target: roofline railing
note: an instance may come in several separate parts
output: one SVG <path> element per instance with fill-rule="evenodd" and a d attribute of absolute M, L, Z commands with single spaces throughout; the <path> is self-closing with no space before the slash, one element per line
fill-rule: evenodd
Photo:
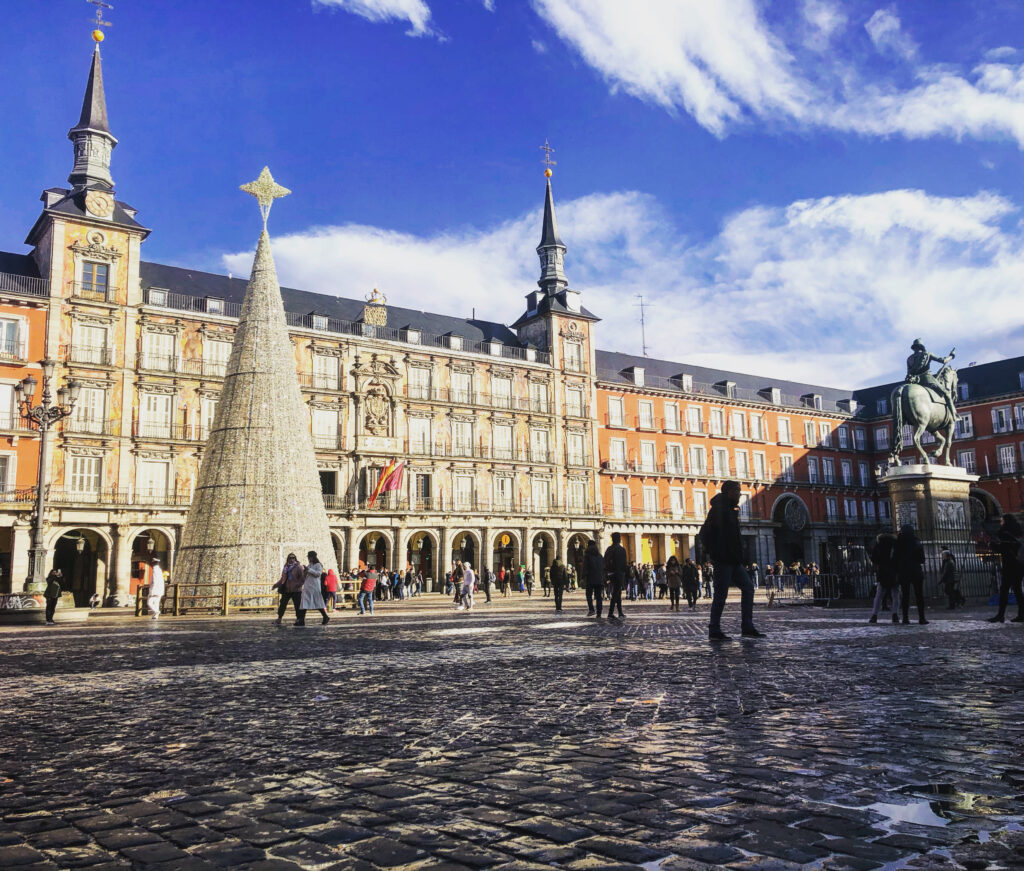
<path fill-rule="evenodd" d="M 0 272 L 0 293 L 12 293 L 40 297 L 48 297 L 50 293 L 50 287 L 48 279 Z"/>

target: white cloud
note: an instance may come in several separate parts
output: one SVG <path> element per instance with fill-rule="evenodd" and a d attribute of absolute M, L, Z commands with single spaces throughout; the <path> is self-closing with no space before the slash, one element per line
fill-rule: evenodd
<path fill-rule="evenodd" d="M 877 382 L 896 375 L 912 338 L 920 334 L 939 351 L 956 344 L 964 358 L 981 361 L 1015 354 L 1013 334 L 1020 331 L 1019 287 L 1024 283 L 1024 234 L 1014 203 L 988 192 L 961 198 L 934 197 L 912 189 L 862 196 L 846 195 L 794 202 L 787 207 L 751 207 L 729 217 L 713 239 L 698 245 L 682 240 L 658 202 L 651 196 L 632 191 L 592 195 L 559 205 L 560 231 L 568 245 L 567 272 L 587 307 L 605 320 L 598 327 L 599 347 L 639 354 L 640 337 L 632 295 L 640 290 L 653 305 L 647 331 L 653 355 L 682 362 L 848 387 Z M 489 228 L 423 236 L 358 225 L 324 227 L 273 239 L 282 284 L 358 299 L 374 286 L 381 287 L 393 305 L 469 317 L 473 305 L 479 317 L 510 323 L 523 311 L 525 294 L 534 288 L 539 271 L 534 251 L 540 227 L 540 211 Z M 223 266 L 239 275 L 249 272 L 252 252 L 224 255 Z"/>
<path fill-rule="evenodd" d="M 876 47 L 907 62 L 913 83 L 909 86 L 882 78 L 853 60 L 857 52 L 839 48 L 853 42 L 843 10 L 828 0 L 803 0 L 801 27 L 771 29 L 751 0 L 646 0 L 641 4 L 609 0 L 530 0 L 540 17 L 615 89 L 673 112 L 684 110 L 715 135 L 723 136 L 736 125 L 756 121 L 844 130 L 870 136 L 1012 138 L 1024 149 L 1024 65 L 1013 64 L 1013 52 L 1003 47 L 988 52 L 986 59 L 967 74 L 948 66 L 921 63 L 916 45 L 892 10 L 878 9 L 864 25 Z"/>
<path fill-rule="evenodd" d="M 407 33 L 412 36 L 430 35 L 432 31 L 430 25 L 431 12 L 424 0 L 312 0 L 314 7 L 319 6 L 337 9 L 355 14 L 372 22 L 406 21 L 411 26 Z"/>
<path fill-rule="evenodd" d="M 881 52 L 889 53 L 908 60 L 913 59 L 917 52 L 917 45 L 902 29 L 901 21 L 894 11 L 890 9 L 879 9 L 871 17 L 864 26 L 876 48 Z"/>
<path fill-rule="evenodd" d="M 546 54 L 548 50 L 547 45 L 543 42 L 534 38 L 531 42 L 532 47 L 536 53 L 541 54 Z"/>

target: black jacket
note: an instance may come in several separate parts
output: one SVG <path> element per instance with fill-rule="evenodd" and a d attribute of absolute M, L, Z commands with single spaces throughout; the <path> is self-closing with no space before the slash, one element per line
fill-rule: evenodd
<path fill-rule="evenodd" d="M 998 549 L 1001 556 L 1003 576 L 1005 580 L 1012 583 L 1024 576 L 1024 565 L 1016 557 L 1021 544 L 1020 540 L 1014 535 L 1015 530 L 1004 525 L 998 532 Z"/>
<path fill-rule="evenodd" d="M 625 548 L 620 544 L 613 543 L 605 550 L 604 560 L 609 579 L 614 583 L 621 585 L 625 584 L 627 578 L 628 568 L 628 560 Z"/>
<path fill-rule="evenodd" d="M 583 575 L 585 586 L 592 587 L 603 587 L 605 583 L 605 569 L 604 560 L 597 548 L 588 548 L 585 552 L 583 566 Z"/>
<path fill-rule="evenodd" d="M 560 559 L 556 559 L 550 566 L 550 581 L 552 586 L 557 587 L 564 587 L 566 584 L 566 569 L 565 565 Z"/>
<path fill-rule="evenodd" d="M 699 574 L 696 564 L 684 563 L 681 569 L 683 589 L 696 590 L 699 588 Z"/>
<path fill-rule="evenodd" d="M 917 581 L 923 581 L 923 566 L 925 559 L 924 549 L 916 534 L 909 527 L 905 527 L 897 537 L 895 548 L 895 555 L 896 571 L 901 583 L 909 583 Z"/>
<path fill-rule="evenodd" d="M 721 492 L 711 500 L 708 515 L 700 532 L 701 541 L 714 562 L 733 565 L 746 564 L 745 549 L 740 533 L 739 516 L 739 506 L 731 504 Z"/>
<path fill-rule="evenodd" d="M 886 535 L 874 545 L 871 555 L 871 560 L 875 567 L 879 584 L 884 588 L 889 589 L 897 585 L 898 581 L 895 554 L 895 538 L 890 535 Z"/>

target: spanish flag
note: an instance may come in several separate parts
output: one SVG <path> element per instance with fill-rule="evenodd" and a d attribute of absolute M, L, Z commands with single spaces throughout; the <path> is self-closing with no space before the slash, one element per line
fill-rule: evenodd
<path fill-rule="evenodd" d="M 368 502 L 368 508 L 372 508 L 381 493 L 400 489 L 403 477 L 405 461 L 392 460 L 381 473 L 376 486 Z"/>

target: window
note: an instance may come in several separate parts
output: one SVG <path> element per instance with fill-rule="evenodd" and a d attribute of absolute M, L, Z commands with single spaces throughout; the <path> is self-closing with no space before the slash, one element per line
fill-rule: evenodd
<path fill-rule="evenodd" d="M 208 438 L 213 429 L 216 410 L 218 403 L 218 399 L 214 397 L 205 396 L 201 398 L 200 415 L 200 439 L 204 440 Z"/>
<path fill-rule="evenodd" d="M 681 390 L 685 392 L 692 393 L 693 391 L 693 379 L 691 374 L 680 374 L 679 379 L 678 378 Z"/>
<path fill-rule="evenodd" d="M 697 475 L 706 475 L 707 471 L 706 460 L 706 452 L 703 447 L 691 446 L 689 449 L 689 467 L 692 474 Z"/>
<path fill-rule="evenodd" d="M 313 383 L 314 389 L 325 390 L 335 390 L 339 388 L 339 361 L 336 357 L 320 354 L 313 354 Z"/>
<path fill-rule="evenodd" d="M 615 486 L 613 489 L 613 511 L 616 516 L 622 517 L 630 515 L 630 496 L 628 487 L 624 486 Z"/>
<path fill-rule="evenodd" d="M 168 394 L 142 393 L 140 399 L 139 436 L 147 438 L 171 438 L 172 407 L 172 396 Z"/>
<path fill-rule="evenodd" d="M 965 401 L 969 399 L 969 384 L 965 382 L 960 382 L 959 387 L 959 396 L 961 401 Z"/>
<path fill-rule="evenodd" d="M 571 342 L 567 341 L 563 343 L 563 355 L 565 363 L 565 369 L 572 372 L 581 372 L 584 370 L 583 361 L 583 345 L 579 342 Z"/>
<path fill-rule="evenodd" d="M 1017 468 L 1016 455 L 1014 445 L 1010 444 L 1007 444 L 998 446 L 998 461 L 1000 473 L 1005 474 L 1011 474 L 1016 472 Z"/>
<path fill-rule="evenodd" d="M 71 456 L 70 461 L 70 474 L 69 483 L 70 491 L 80 496 L 99 495 L 102 469 L 102 457 Z"/>
<path fill-rule="evenodd" d="M 627 456 L 625 440 L 617 439 L 610 440 L 610 467 L 614 470 L 622 471 L 626 469 Z"/>
<path fill-rule="evenodd" d="M 74 407 L 72 418 L 73 431 L 87 433 L 103 433 L 105 418 L 105 406 L 106 392 L 104 388 L 82 386 L 79 397 Z"/>
<path fill-rule="evenodd" d="M 418 416 L 412 416 L 408 418 L 409 436 L 409 452 L 415 454 L 429 454 L 431 446 L 430 425 L 430 418 Z"/>
<path fill-rule="evenodd" d="M 90 261 L 84 261 L 82 267 L 82 289 L 85 294 L 106 298 L 109 285 L 109 265 Z"/>
<path fill-rule="evenodd" d="M 320 331 L 326 331 L 328 328 L 328 317 L 323 315 L 312 314 L 312 329 Z"/>
<path fill-rule="evenodd" d="M 664 403 L 664 410 L 665 415 L 664 424 L 664 429 L 671 432 L 679 432 L 679 413 L 678 406 L 674 403 Z"/>
<path fill-rule="evenodd" d="M 705 491 L 695 490 L 693 494 L 694 515 L 696 519 L 703 520 L 707 514 L 707 496 Z"/>
<path fill-rule="evenodd" d="M 746 479 L 750 477 L 748 453 L 746 450 L 737 450 L 735 453 L 735 473 L 738 478 L 742 479 Z"/>
<path fill-rule="evenodd" d="M 746 428 L 746 416 L 744 412 L 740 411 L 735 411 L 731 413 L 731 434 L 733 438 L 745 439 L 747 437 Z"/>
<path fill-rule="evenodd" d="M 20 411 L 15 407 L 14 396 L 14 385 L 10 384 L 0 384 L 0 429 L 12 429 L 19 425 L 20 419 Z"/>
<path fill-rule="evenodd" d="M 167 305 L 167 296 L 168 292 L 166 289 L 150 288 L 148 292 L 148 301 L 150 305 L 163 307 Z"/>
<path fill-rule="evenodd" d="M 751 414 L 750 417 L 750 438 L 756 440 L 764 440 L 765 438 L 763 419 L 761 415 Z"/>
<path fill-rule="evenodd" d="M 782 402 L 782 398 L 781 389 L 776 387 L 769 388 L 769 395 L 771 404 L 780 405 Z"/>
<path fill-rule="evenodd" d="M 957 465 L 964 469 L 971 474 L 976 474 L 976 458 L 975 449 L 962 449 L 957 452 Z"/>
<path fill-rule="evenodd" d="M 846 519 L 855 522 L 859 519 L 859 516 L 857 500 L 852 498 L 848 498 L 844 500 L 844 514 Z"/>
<path fill-rule="evenodd" d="M 832 447 L 832 434 L 831 425 L 826 422 L 821 422 L 819 425 L 819 443 L 823 446 L 828 448 Z"/>
<path fill-rule="evenodd" d="M 335 449 L 339 448 L 338 437 L 338 414 L 336 410 L 315 408 L 312 411 L 312 432 L 314 447 L 320 449 Z"/>
<path fill-rule="evenodd" d="M 0 492 L 8 492 L 15 489 L 14 458 L 11 454 L 0 455 Z"/>
<path fill-rule="evenodd" d="M 884 398 L 876 400 L 876 414 L 883 415 L 888 413 L 888 399 Z"/>
<path fill-rule="evenodd" d="M 568 388 L 566 395 L 567 399 L 566 404 L 566 411 L 568 415 L 578 417 L 584 417 L 584 410 L 583 391 L 576 388 Z"/>
<path fill-rule="evenodd" d="M 719 477 L 729 477 L 729 457 L 727 449 L 721 448 L 715 448 L 713 452 L 714 466 L 715 475 Z"/>
<path fill-rule="evenodd" d="M 888 427 L 877 427 L 874 431 L 874 437 L 876 450 L 886 450 L 889 446 L 889 432 Z"/>
<path fill-rule="evenodd" d="M 495 424 L 493 428 L 493 444 L 492 448 L 494 458 L 500 460 L 510 460 L 514 458 L 513 435 L 513 429 L 511 425 L 501 424 Z"/>
<path fill-rule="evenodd" d="M 639 428 L 649 430 L 654 428 L 654 423 L 653 402 L 642 399 L 639 403 Z"/>
<path fill-rule="evenodd" d="M 22 320 L 15 318 L 0 318 L 0 358 L 7 359 L 25 359 L 25 350 L 22 346 L 21 334 L 22 330 Z"/>
<path fill-rule="evenodd" d="M 571 479 L 568 485 L 568 496 L 569 508 L 572 510 L 583 510 L 586 505 L 586 482 L 578 479 Z"/>
<path fill-rule="evenodd" d="M 823 403 L 822 396 L 814 393 L 811 397 L 811 406 L 816 410 L 823 410 Z"/>
<path fill-rule="evenodd" d="M 913 427 L 909 424 L 904 424 L 901 429 L 902 435 L 902 439 L 904 446 L 913 445 Z"/>
<path fill-rule="evenodd" d="M 493 487 L 495 508 L 499 510 L 504 509 L 506 510 L 511 509 L 513 498 L 513 478 L 509 475 L 496 475 L 493 480 Z"/>
<path fill-rule="evenodd" d="M 623 401 L 621 397 L 609 397 L 608 402 L 608 425 L 613 426 L 622 427 L 624 423 Z"/>
<path fill-rule="evenodd" d="M 1002 406 L 991 409 L 993 432 L 998 433 L 1010 432 L 1012 428 L 1011 406 Z"/>
<path fill-rule="evenodd" d="M 767 477 L 767 466 L 766 455 L 762 452 L 755 452 L 753 455 L 753 466 L 754 478 L 757 480 L 765 480 Z"/>
<path fill-rule="evenodd" d="M 459 457 L 468 457 L 472 456 L 473 443 L 473 431 L 472 422 L 465 420 L 454 420 L 451 425 L 452 431 L 452 455 Z"/>
<path fill-rule="evenodd" d="M 849 430 L 845 425 L 841 425 L 836 429 L 839 449 L 849 449 Z"/>
<path fill-rule="evenodd" d="M 792 438 L 791 427 L 789 418 L 780 417 L 777 419 L 778 437 L 779 444 L 792 444 Z"/>
<path fill-rule="evenodd" d="M 138 477 L 136 491 L 136 495 L 144 501 L 152 501 L 159 502 L 165 500 L 167 495 L 170 466 L 168 462 L 144 460 L 140 460 L 138 470 Z"/>
<path fill-rule="evenodd" d="M 807 457 L 808 479 L 809 483 L 819 483 L 819 469 L 817 457 Z"/>
<path fill-rule="evenodd" d="M 531 381 L 530 386 L 531 409 L 534 411 L 544 413 L 548 412 L 548 386 L 545 382 Z"/>
<path fill-rule="evenodd" d="M 644 487 L 642 492 L 643 500 L 643 507 L 645 515 L 649 517 L 653 517 L 657 516 L 659 507 L 658 491 L 656 487 Z"/>
<path fill-rule="evenodd" d="M 689 406 L 686 411 L 687 431 L 691 433 L 703 433 L 703 428 L 702 409 L 698 406 Z"/>
<path fill-rule="evenodd" d="M 685 495 L 683 489 L 679 488 L 674 488 L 670 490 L 670 510 L 673 518 L 680 519 L 684 517 L 685 513 Z"/>
<path fill-rule="evenodd" d="M 532 477 L 532 490 L 533 510 L 536 512 L 547 512 L 551 510 L 550 485 L 550 480 L 547 478 L 542 478 Z"/>
<path fill-rule="evenodd" d="M 675 444 L 666 446 L 666 472 L 679 475 L 683 473 L 683 461 L 682 446 Z"/>
<path fill-rule="evenodd" d="M 827 519 L 832 522 L 836 522 L 839 518 L 838 499 L 835 497 L 826 497 L 826 511 Z"/>
<path fill-rule="evenodd" d="M 859 469 L 860 485 L 866 487 L 871 485 L 871 478 L 870 467 L 867 462 L 862 461 L 858 463 Z"/>
<path fill-rule="evenodd" d="M 751 516 L 751 494 L 748 492 L 742 492 L 740 495 L 740 499 L 738 507 L 740 519 L 749 520 Z"/>
<path fill-rule="evenodd" d="M 547 430 L 541 429 L 531 429 L 531 462 L 546 463 L 550 461 L 549 450 L 549 434 Z"/>
<path fill-rule="evenodd" d="M 859 427 L 854 430 L 854 443 L 856 450 L 861 451 L 866 450 L 866 432 L 864 428 Z"/>
<path fill-rule="evenodd" d="M 420 366 L 412 366 L 409 371 L 409 384 L 408 389 L 410 398 L 414 399 L 425 400 L 431 398 L 431 369 Z"/>
<path fill-rule="evenodd" d="M 432 476 L 428 473 L 416 473 L 414 477 L 414 483 L 413 494 L 416 505 L 420 507 L 429 507 L 432 497 Z"/>
<path fill-rule="evenodd" d="M 878 504 L 878 515 L 880 520 L 891 520 L 891 503 L 887 500 L 880 500 Z"/>
<path fill-rule="evenodd" d="M 793 459 L 792 455 L 782 454 L 780 457 L 780 478 L 784 481 L 792 481 L 794 478 L 793 463 Z"/>
<path fill-rule="evenodd" d="M 219 315 L 224 313 L 224 299 L 212 297 L 206 297 L 206 312 Z"/>
<path fill-rule="evenodd" d="M 176 345 L 176 335 L 168 333 L 147 332 L 143 333 L 142 359 L 141 364 L 142 368 L 155 371 L 173 371 L 177 360 Z M 92 330 L 101 329 L 104 336 L 91 339 L 89 344 L 94 348 L 99 346 L 97 342 L 104 347 L 106 342 L 106 328 L 83 328 Z"/>
<path fill-rule="evenodd" d="M 841 460 L 841 469 L 842 483 L 846 486 L 853 486 L 853 468 L 852 461 L 845 459 Z"/>
<path fill-rule="evenodd" d="M 805 422 L 804 426 L 805 436 L 805 443 L 807 447 L 816 447 L 818 443 L 817 436 L 817 432 L 813 422 Z"/>
<path fill-rule="evenodd" d="M 468 372 L 458 371 L 452 373 L 451 378 L 451 391 L 450 400 L 457 403 L 468 404 L 473 403 L 472 384 L 472 374 Z"/>
<path fill-rule="evenodd" d="M 874 523 L 876 511 L 874 502 L 871 500 L 863 500 L 863 506 L 864 520 L 869 523 Z"/>
<path fill-rule="evenodd" d="M 973 418 L 971 413 L 957 415 L 955 430 L 955 438 L 962 439 L 973 438 L 974 434 L 973 427 Z"/>
<path fill-rule="evenodd" d="M 570 432 L 567 437 L 568 464 L 573 465 L 584 465 L 586 461 L 585 442 L 583 433 Z"/>
<path fill-rule="evenodd" d="M 831 458 L 822 458 L 822 467 L 823 479 L 826 484 L 830 484 L 834 483 L 835 475 L 834 460 Z"/>
<path fill-rule="evenodd" d="M 1024 405 L 1019 404 L 1014 407 L 1014 413 L 1015 427 L 1017 431 L 1024 431 Z"/>
<path fill-rule="evenodd" d="M 207 339 L 203 345 L 203 374 L 208 376 L 221 377 L 225 375 L 232 344 L 226 341 Z"/>
<path fill-rule="evenodd" d="M 641 471 L 646 472 L 652 472 L 657 471 L 656 456 L 656 447 L 654 442 L 645 442 L 641 443 L 640 447 Z"/>
<path fill-rule="evenodd" d="M 712 409 L 710 412 L 710 434 L 720 436 L 725 434 L 725 418 L 723 409 Z"/>
<path fill-rule="evenodd" d="M 474 478 L 469 475 L 457 475 L 453 477 L 454 510 L 468 510 L 473 507 L 474 483 Z"/>

